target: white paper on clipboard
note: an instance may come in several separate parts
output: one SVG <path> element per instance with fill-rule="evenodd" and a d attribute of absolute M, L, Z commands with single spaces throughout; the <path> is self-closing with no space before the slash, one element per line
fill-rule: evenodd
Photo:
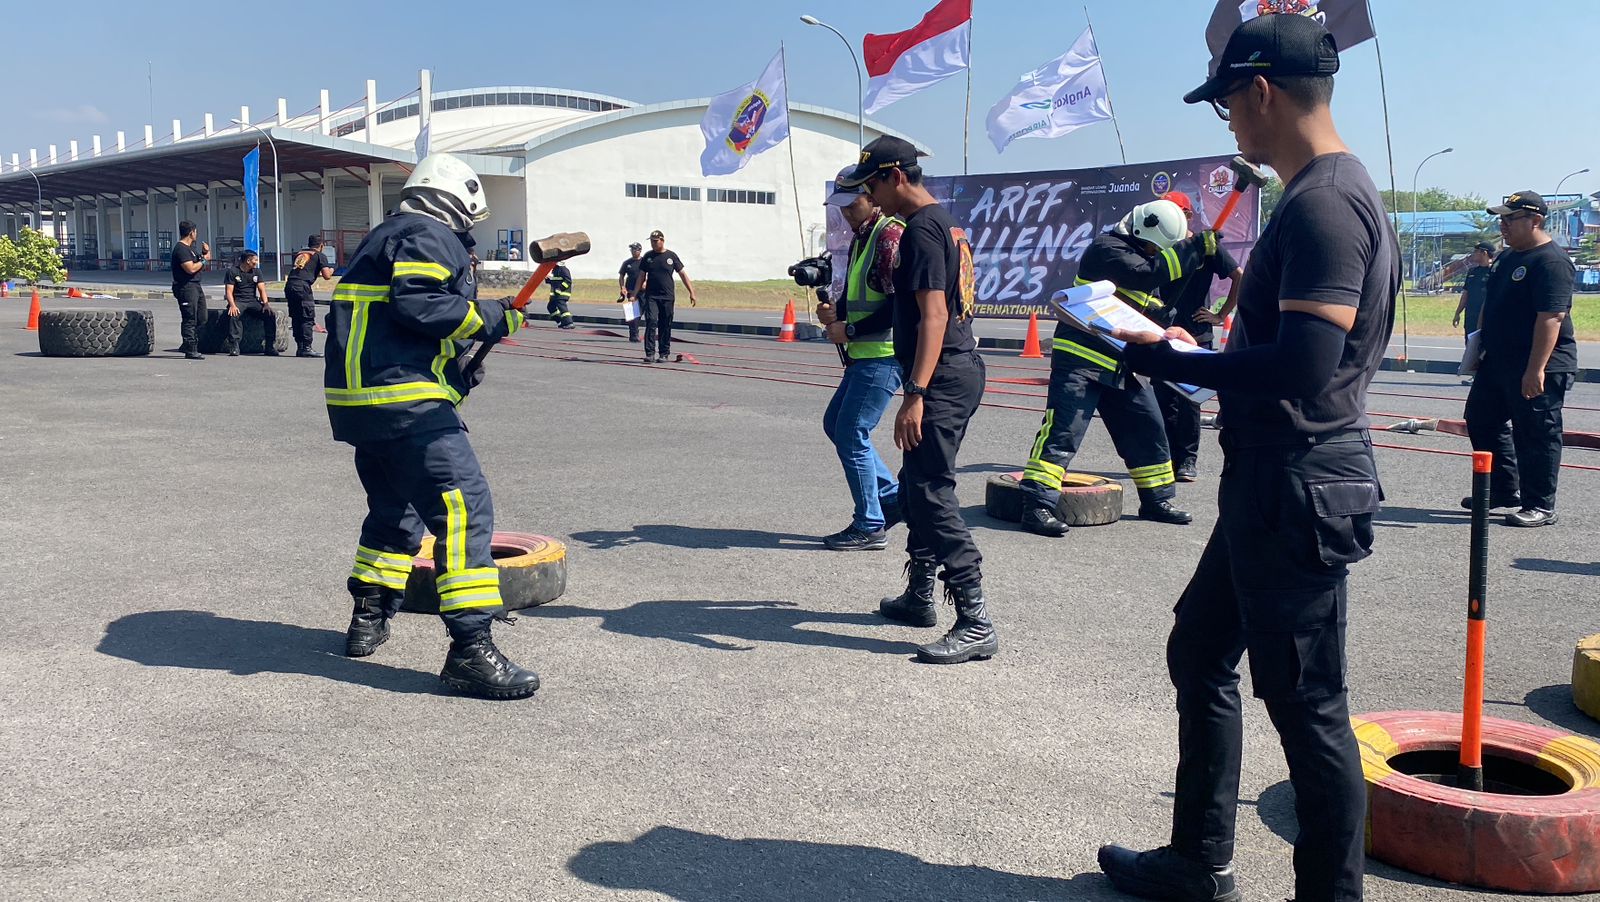
<path fill-rule="evenodd" d="M 1111 333 L 1116 330 L 1162 337 L 1165 330 L 1115 296 L 1115 285 L 1108 281 L 1099 281 L 1056 292 L 1050 299 L 1049 307 L 1057 319 L 1105 341 L 1120 352 L 1126 343 L 1113 337 Z M 1217 395 L 1213 390 L 1189 384 L 1168 381 L 1167 384 L 1197 404 L 1207 403 Z M 1217 352 L 1177 339 L 1163 339 L 1176 350 L 1186 353 L 1212 354 Z"/>

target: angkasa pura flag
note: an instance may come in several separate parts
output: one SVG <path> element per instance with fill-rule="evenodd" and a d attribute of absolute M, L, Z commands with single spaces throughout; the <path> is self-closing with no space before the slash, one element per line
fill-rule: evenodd
<path fill-rule="evenodd" d="M 869 77 L 865 102 L 865 113 L 872 113 L 969 68 L 970 56 L 971 0 L 941 0 L 914 28 L 899 33 L 884 35 L 867 34 L 863 41 L 863 58 Z"/>
<path fill-rule="evenodd" d="M 1376 36 L 1367 0 L 1218 0 L 1206 30 L 1206 38 L 1211 55 L 1210 72 L 1214 76 L 1221 55 L 1231 34 L 1243 22 L 1268 14 L 1295 14 L 1317 19 L 1331 34 L 1340 53 Z"/>

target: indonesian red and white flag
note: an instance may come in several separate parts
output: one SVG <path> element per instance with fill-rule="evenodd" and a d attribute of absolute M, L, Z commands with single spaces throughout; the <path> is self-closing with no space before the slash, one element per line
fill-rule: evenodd
<path fill-rule="evenodd" d="M 872 113 L 969 68 L 972 7 L 971 0 L 941 0 L 913 29 L 893 34 L 864 36 L 863 56 L 869 79 L 865 101 L 865 112 Z"/>

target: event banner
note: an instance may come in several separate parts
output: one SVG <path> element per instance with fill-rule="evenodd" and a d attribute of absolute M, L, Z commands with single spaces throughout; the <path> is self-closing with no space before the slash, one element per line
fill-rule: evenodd
<path fill-rule="evenodd" d="M 1173 190 L 1188 193 L 1196 209 L 1195 228 L 1210 224 L 1222 210 L 1233 190 L 1235 176 L 1229 165 L 1232 155 L 1078 170 L 927 177 L 928 188 L 965 229 L 973 248 L 977 289 L 977 316 L 1026 319 L 1033 312 L 1047 318 L 1045 305 L 1052 292 L 1072 286 L 1081 257 L 1093 238 L 1115 225 L 1134 206 Z M 1259 189 L 1248 189 L 1223 231 L 1223 244 L 1242 265 L 1259 232 Z M 835 254 L 835 273 L 843 271 L 849 243 L 848 229 L 836 211 L 830 210 L 828 247 Z"/>
<path fill-rule="evenodd" d="M 244 249 L 260 252 L 259 170 L 260 156 L 260 147 L 256 146 L 244 158 L 244 174 L 242 182 L 245 202 L 244 231 Z"/>

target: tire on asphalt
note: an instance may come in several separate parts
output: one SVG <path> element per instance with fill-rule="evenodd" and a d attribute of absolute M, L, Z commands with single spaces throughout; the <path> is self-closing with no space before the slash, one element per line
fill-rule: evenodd
<path fill-rule="evenodd" d="M 47 356 L 72 357 L 138 356 L 150 354 L 154 344 L 154 315 L 147 310 L 56 309 L 40 311 L 38 335 L 40 352 Z"/>
<path fill-rule="evenodd" d="M 199 350 L 204 354 L 216 354 L 221 352 L 227 337 L 227 314 L 225 301 L 220 309 L 207 309 L 207 320 L 199 335 Z M 240 347 L 241 354 L 262 354 L 265 350 L 265 330 L 263 320 L 255 316 L 243 316 L 243 326 Z M 286 304 L 274 305 L 276 332 L 273 343 L 280 353 L 286 352 L 290 346 L 291 330 Z"/>
<path fill-rule="evenodd" d="M 497 531 L 492 536 L 491 547 L 499 573 L 501 594 L 505 610 L 518 610 L 553 602 L 565 592 L 567 576 L 565 544 L 548 537 L 529 534 Z M 407 584 L 402 610 L 415 613 L 438 614 L 439 602 L 435 586 L 434 537 L 426 536 L 416 557 Z"/>
<path fill-rule="evenodd" d="M 1574 702 L 1577 707 L 1591 717 L 1600 719 L 1600 633 L 1580 640 L 1574 652 L 1571 683 Z"/>
<path fill-rule="evenodd" d="M 1119 482 L 1094 475 L 1068 472 L 1064 478 L 1060 499 L 1056 509 L 1057 516 L 1072 527 L 1103 525 L 1119 521 L 1123 512 L 1123 488 Z M 1018 472 L 991 476 L 986 484 L 986 511 L 991 517 L 1013 523 L 1020 522 L 1025 498 L 1020 485 L 1022 474 Z"/>
<path fill-rule="evenodd" d="M 1409 774 L 1453 772 L 1461 737 L 1461 714 L 1399 710 L 1352 717 L 1367 786 L 1367 850 L 1373 857 L 1410 871 L 1459 884 L 1526 893 L 1580 893 L 1600 890 L 1600 742 L 1553 729 L 1488 717 L 1482 719 L 1486 787 L 1503 791 L 1471 792 Z M 1498 780 L 1544 794 L 1512 794 L 1493 784 Z M 1401 773 L 1399 757 L 1410 755 Z"/>

